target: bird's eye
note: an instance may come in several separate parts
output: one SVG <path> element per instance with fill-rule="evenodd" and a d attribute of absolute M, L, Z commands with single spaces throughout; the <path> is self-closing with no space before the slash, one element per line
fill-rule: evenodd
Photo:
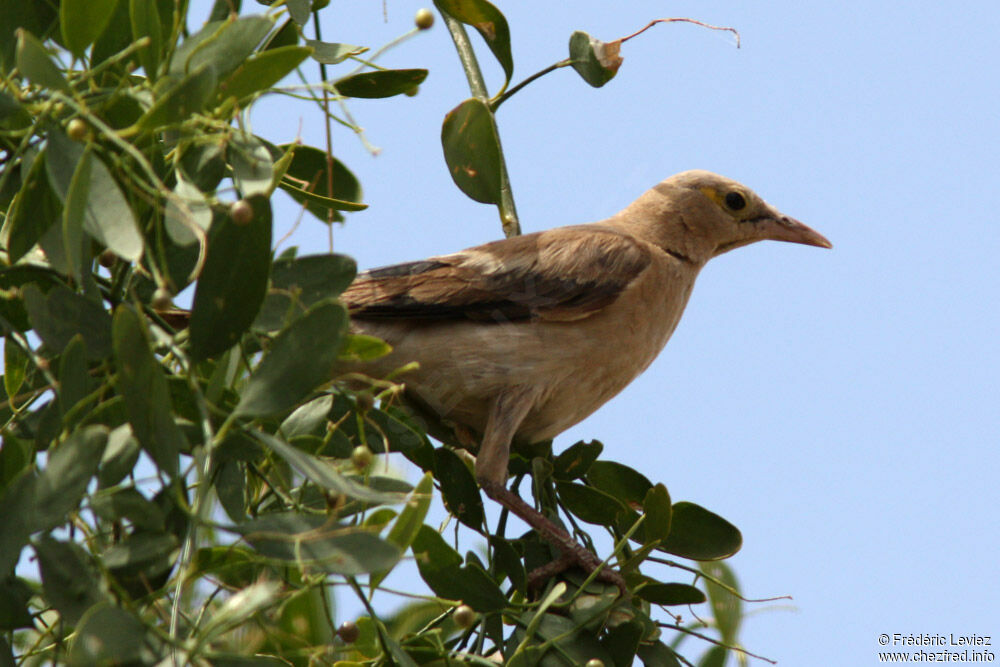
<path fill-rule="evenodd" d="M 742 210 L 746 205 L 746 201 L 743 195 L 738 192 L 733 191 L 726 194 L 724 200 L 725 204 L 730 210 L 737 211 Z"/>

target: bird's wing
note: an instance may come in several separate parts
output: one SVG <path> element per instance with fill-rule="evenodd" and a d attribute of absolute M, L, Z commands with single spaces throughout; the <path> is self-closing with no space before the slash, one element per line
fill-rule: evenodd
<path fill-rule="evenodd" d="M 473 320 L 489 322 L 506 322 L 529 319 L 568 321 L 586 318 L 615 301 L 625 288 L 645 270 L 652 260 L 652 251 L 647 244 L 612 228 L 594 224 L 562 228 L 497 241 L 449 255 L 362 272 L 341 297 L 354 318 L 365 320 Z"/>

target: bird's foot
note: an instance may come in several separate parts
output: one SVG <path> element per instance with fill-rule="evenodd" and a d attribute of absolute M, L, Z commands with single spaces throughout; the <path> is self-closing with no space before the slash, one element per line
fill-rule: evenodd
<path fill-rule="evenodd" d="M 624 598 L 631 597 L 626 584 L 620 573 L 607 566 L 595 555 L 578 544 L 579 550 L 572 553 L 564 552 L 559 558 L 545 565 L 536 568 L 529 573 L 527 582 L 529 590 L 540 590 L 546 581 L 574 566 L 581 567 L 588 575 L 600 569 L 595 579 L 617 586 Z"/>
<path fill-rule="evenodd" d="M 560 558 L 548 564 L 535 569 L 529 575 L 529 589 L 537 587 L 540 583 L 572 566 L 577 566 L 584 570 L 588 575 L 597 571 L 596 579 L 616 585 L 625 597 L 629 597 L 628 589 L 621 574 L 609 567 L 605 566 L 599 558 L 576 541 L 569 533 L 529 505 L 515 493 L 501 484 L 493 484 L 480 479 L 481 486 L 488 496 L 496 501 L 522 519 L 538 532 L 540 536 L 559 550 L 561 554 Z"/>

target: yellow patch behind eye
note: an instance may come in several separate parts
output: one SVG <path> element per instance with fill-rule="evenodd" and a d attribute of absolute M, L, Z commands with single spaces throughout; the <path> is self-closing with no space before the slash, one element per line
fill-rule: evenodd
<path fill-rule="evenodd" d="M 750 194 L 746 191 L 741 189 L 721 191 L 713 187 L 707 186 L 698 189 L 704 194 L 716 203 L 721 209 L 734 218 L 738 220 L 745 220 L 755 217 L 753 200 Z M 740 210 L 734 211 L 726 204 L 725 197 L 729 192 L 739 192 L 743 197 L 747 205 Z"/>

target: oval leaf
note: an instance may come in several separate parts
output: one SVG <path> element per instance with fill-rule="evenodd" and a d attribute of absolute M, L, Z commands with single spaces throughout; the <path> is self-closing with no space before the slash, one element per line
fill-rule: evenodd
<path fill-rule="evenodd" d="M 442 128 L 442 143 L 448 169 L 456 185 L 468 196 L 479 203 L 499 204 L 501 200 L 501 164 L 499 139 L 493 115 L 486 103 L 476 98 L 469 98 L 446 115 Z"/>
<path fill-rule="evenodd" d="M 328 222 L 328 211 L 358 211 L 368 207 L 360 202 L 362 198 L 361 185 L 352 172 L 336 158 L 332 158 L 332 168 L 328 176 L 328 163 L 326 153 L 320 149 L 304 145 L 285 144 L 277 147 L 271 147 L 272 158 L 276 160 L 288 151 L 292 150 L 292 158 L 279 184 L 282 189 L 298 202 L 306 205 L 306 209 L 323 222 Z M 333 220 L 342 220 L 340 214 L 335 214 Z"/>
<path fill-rule="evenodd" d="M 227 216 L 216 219 L 210 230 L 207 259 L 196 287 L 190 322 L 190 335 L 193 356 L 198 359 L 209 358 L 232 347 L 255 319 L 266 293 L 269 271 L 272 224 L 270 203 L 265 196 L 248 197 L 254 213 L 251 221 L 244 225 L 237 224 Z"/>
<path fill-rule="evenodd" d="M 592 464 L 586 476 L 589 483 L 621 501 L 633 506 L 640 505 L 653 485 L 646 477 L 637 471 L 625 465 L 612 461 L 597 461 Z"/>
<path fill-rule="evenodd" d="M 642 543 L 647 544 L 667 539 L 671 529 L 672 509 L 669 493 L 663 484 L 657 484 L 648 491 L 643 501 L 643 508 L 646 518 L 641 528 L 642 532 Z"/>
<path fill-rule="evenodd" d="M 103 359 L 111 353 L 111 318 L 100 305 L 60 285 L 43 295 L 36 285 L 30 284 L 23 288 L 24 302 L 32 325 L 43 342 L 54 351 L 63 350 L 73 337 L 78 334 L 82 336 L 90 359 Z"/>
<path fill-rule="evenodd" d="M 604 85 L 614 77 L 623 61 L 619 54 L 621 41 L 617 40 L 607 43 L 601 41 L 582 31 L 577 31 L 572 34 L 569 44 L 569 51 L 573 69 L 590 85 L 594 87 L 600 87 Z"/>
<path fill-rule="evenodd" d="M 23 76 L 33 83 L 39 86 L 61 91 L 68 94 L 72 94 L 72 90 L 62 73 L 49 56 L 44 46 L 35 36 L 23 28 L 19 28 L 15 31 L 17 36 L 16 59 L 17 68 Z"/>
<path fill-rule="evenodd" d="M 341 43 L 330 43 L 317 40 L 312 40 L 306 39 L 306 44 L 313 49 L 312 58 L 318 62 L 325 64 L 337 64 L 353 56 L 359 55 L 369 50 L 368 48 Z"/>
<path fill-rule="evenodd" d="M 739 584 L 732 569 L 724 563 L 716 561 L 701 563 L 699 568 L 706 576 L 706 586 L 714 617 L 723 642 L 732 645 L 736 645 L 739 628 L 743 617 L 742 601 L 737 594 L 740 589 Z M 719 581 L 731 591 L 719 585 L 714 582 Z"/>
<path fill-rule="evenodd" d="M 459 555 L 434 529 L 422 524 L 412 545 L 413 552 L 421 576 L 435 594 L 446 599 L 461 600 L 477 611 L 485 613 L 502 609 L 507 605 L 507 600 L 498 586 L 482 569 L 469 565 L 463 566 Z"/>
<path fill-rule="evenodd" d="M 144 327 L 138 314 L 128 305 L 120 305 L 115 312 L 113 327 L 114 351 L 117 369 L 117 388 L 124 401 L 134 436 L 162 471 L 172 476 L 177 473 L 179 452 L 188 449 L 184 436 L 173 417 L 169 389 L 161 366 L 151 352 Z"/>
<path fill-rule="evenodd" d="M 347 77 L 334 82 L 334 87 L 339 94 L 347 97 L 373 99 L 385 98 L 409 92 L 425 80 L 428 74 L 428 70 L 422 69 L 404 69 L 402 70 L 382 70 L 363 73 Z"/>
<path fill-rule="evenodd" d="M 315 565 L 329 573 L 356 576 L 374 571 L 391 569 L 398 561 L 401 554 L 398 548 L 369 531 L 337 525 L 325 516 L 289 512 L 263 515 L 236 528 L 261 555 L 297 564 Z"/>
<path fill-rule="evenodd" d="M 654 604 L 663 605 L 683 605 L 704 603 L 706 599 L 705 594 L 699 589 L 690 585 L 678 583 L 652 583 L 642 587 L 637 594 L 640 598 Z"/>
<path fill-rule="evenodd" d="M 556 479 L 568 481 L 579 478 L 586 474 L 592 464 L 596 461 L 603 449 L 603 444 L 595 440 L 588 442 L 579 441 L 557 456 L 553 463 L 553 473 Z"/>
<path fill-rule="evenodd" d="M 274 165 L 269 151 L 262 141 L 250 134 L 244 133 L 236 133 L 227 147 L 227 157 L 233 172 L 233 177 L 237 187 L 244 197 L 257 194 L 264 195 L 270 195 L 274 176 Z"/>
<path fill-rule="evenodd" d="M 347 330 L 347 314 L 345 309 L 337 303 L 328 301 L 317 304 L 277 336 L 268 352 L 251 377 L 236 410 L 237 414 L 255 416 L 278 414 L 291 408 L 317 387 L 332 378 L 333 367 Z"/>
<path fill-rule="evenodd" d="M 435 475 L 439 482 L 443 499 L 450 513 L 457 517 L 464 524 L 477 531 L 482 531 L 485 518 L 482 500 L 478 486 L 472 473 L 459 456 L 453 451 L 445 447 L 440 447 L 434 451 Z"/>
<path fill-rule="evenodd" d="M 286 322 L 298 317 L 310 307 L 321 300 L 335 298 L 341 294 L 353 280 L 357 271 L 356 262 L 346 255 L 329 254 L 325 255 L 312 255 L 293 258 L 280 258 L 273 263 L 271 273 L 271 285 L 261 311 L 254 324 L 258 328 L 271 331 L 282 328 Z"/>
<path fill-rule="evenodd" d="M 742 537 L 740 531 L 725 519 L 693 503 L 687 502 L 677 502 L 672 507 L 672 524 L 670 533 L 659 549 L 675 555 L 694 560 L 716 560 L 726 558 L 734 554 L 742 547 Z"/>
<path fill-rule="evenodd" d="M 627 514 L 627 508 L 617 499 L 593 487 L 571 482 L 557 482 L 556 486 L 560 499 L 569 511 L 582 520 L 589 523 L 605 526 L 615 526 L 619 524 L 619 517 Z"/>
<path fill-rule="evenodd" d="M 60 25 L 64 42 L 67 48 L 78 58 L 82 57 L 86 48 L 100 36 L 114 12 L 119 0 L 63 0 L 60 4 Z"/>
<path fill-rule="evenodd" d="M 223 98 L 230 97 L 240 100 L 274 85 L 290 73 L 313 52 L 311 48 L 293 45 L 269 50 L 252 56 L 225 81 L 220 86 L 219 92 Z"/>
<path fill-rule="evenodd" d="M 483 38 L 505 72 L 505 89 L 508 85 L 513 73 L 513 62 L 511 50 L 509 25 L 499 9 L 486 0 L 435 0 L 435 5 L 439 10 L 448 14 L 459 21 L 475 28 Z"/>

